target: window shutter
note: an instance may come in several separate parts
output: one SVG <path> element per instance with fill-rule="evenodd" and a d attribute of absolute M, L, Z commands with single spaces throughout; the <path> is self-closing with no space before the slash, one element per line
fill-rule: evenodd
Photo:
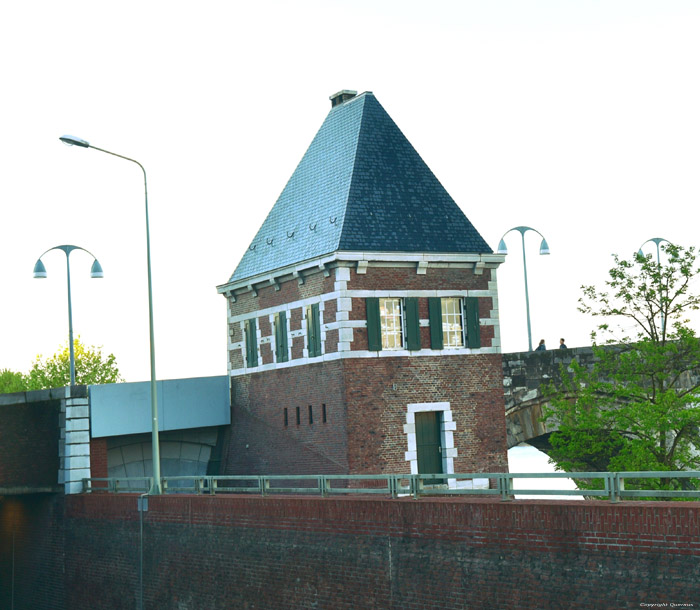
<path fill-rule="evenodd" d="M 316 357 L 321 355 L 320 319 L 319 310 L 319 304 L 317 303 L 309 306 L 307 310 L 307 322 L 308 344 L 308 353 L 309 357 Z"/>
<path fill-rule="evenodd" d="M 480 334 L 479 309 L 477 297 L 467 297 L 465 300 L 465 310 L 467 341 L 467 347 L 472 348 L 477 348 L 481 347 Z"/>
<path fill-rule="evenodd" d="M 287 326 L 286 311 L 281 311 L 276 315 L 275 324 L 276 357 L 277 362 L 286 362 L 288 359 L 288 349 Z"/>
<path fill-rule="evenodd" d="M 258 365 L 257 350 L 256 319 L 250 319 L 245 321 L 246 347 L 246 362 L 248 367 L 255 367 Z"/>
<path fill-rule="evenodd" d="M 403 299 L 404 300 L 406 335 L 406 346 L 408 350 L 420 350 L 421 348 L 420 332 L 418 306 L 418 299 L 413 297 Z"/>
<path fill-rule="evenodd" d="M 314 348 L 315 356 L 321 356 L 321 340 L 320 321 L 319 304 L 313 304 L 312 307 L 312 314 L 314 330 Z"/>
<path fill-rule="evenodd" d="M 371 351 L 379 351 L 382 349 L 381 330 L 379 308 L 379 299 L 375 297 L 370 297 L 365 299 L 366 301 L 367 321 L 368 343 L 368 349 Z"/>
<path fill-rule="evenodd" d="M 429 319 L 431 343 L 431 349 L 443 349 L 443 343 L 442 316 L 441 299 L 438 297 L 431 297 L 428 299 L 429 313 Z"/>

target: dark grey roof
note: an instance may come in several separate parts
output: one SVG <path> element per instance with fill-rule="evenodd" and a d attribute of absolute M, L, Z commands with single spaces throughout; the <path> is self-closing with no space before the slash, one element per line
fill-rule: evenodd
<path fill-rule="evenodd" d="M 366 92 L 331 109 L 325 121 L 230 279 L 234 282 L 338 251 L 424 253 L 493 253 L 491 249 L 439 182 L 371 92 Z"/>

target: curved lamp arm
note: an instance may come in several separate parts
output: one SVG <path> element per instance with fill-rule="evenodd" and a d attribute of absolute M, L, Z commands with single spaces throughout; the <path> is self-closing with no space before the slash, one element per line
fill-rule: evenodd
<path fill-rule="evenodd" d="M 542 239 L 539 251 L 540 255 L 550 255 L 549 247 L 544 237 L 540 232 L 533 228 L 525 226 L 517 226 L 507 231 L 503 235 L 499 242 L 498 248 L 496 253 L 504 255 L 508 254 L 506 245 L 504 239 L 507 234 L 513 231 L 518 231 L 521 236 L 523 258 L 524 280 L 525 289 L 526 309 L 528 339 L 529 351 L 532 351 L 532 341 L 530 315 L 529 296 L 527 276 L 526 255 L 524 238 L 526 231 L 533 231 L 539 235 Z"/>
<path fill-rule="evenodd" d="M 41 259 L 45 254 L 53 250 L 60 250 L 64 252 L 66 256 L 67 284 L 68 311 L 69 333 L 69 356 L 70 378 L 70 386 L 76 385 L 75 374 L 75 362 L 73 333 L 72 314 L 71 281 L 70 274 L 70 253 L 75 250 L 82 250 L 94 258 L 90 273 L 90 278 L 103 278 L 104 274 L 101 265 L 95 256 L 87 250 L 81 247 L 73 245 L 60 245 L 47 250 L 38 258 L 33 271 L 33 277 L 36 279 L 45 279 L 47 276 L 47 271 Z"/>

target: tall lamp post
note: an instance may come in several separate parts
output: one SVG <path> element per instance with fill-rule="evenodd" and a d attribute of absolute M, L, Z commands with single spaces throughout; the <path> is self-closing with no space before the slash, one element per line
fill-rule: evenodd
<path fill-rule="evenodd" d="M 60 250 L 64 252 L 66 256 L 67 282 L 68 313 L 69 333 L 69 352 L 70 374 L 70 386 L 76 385 L 75 370 L 74 340 L 73 335 L 72 312 L 71 286 L 70 265 L 70 253 L 75 250 L 81 250 L 86 252 L 92 256 L 94 260 L 91 268 L 90 275 L 91 278 L 103 278 L 104 274 L 100 264 L 94 255 L 84 248 L 72 245 L 61 245 L 49 249 L 42 254 L 38 259 L 34 267 L 33 273 L 33 277 L 39 279 L 45 279 L 47 276 L 47 271 L 41 259 L 44 255 L 53 250 Z"/>
<path fill-rule="evenodd" d="M 661 265 L 660 258 L 660 245 L 663 241 L 671 245 L 671 242 L 665 238 L 655 237 L 647 240 L 642 244 L 638 250 L 638 255 L 644 257 L 643 247 L 648 243 L 652 242 L 656 245 L 657 259 L 657 264 L 660 270 Z M 666 321 L 663 311 L 662 298 L 661 290 L 663 286 L 659 285 L 659 302 L 661 310 L 660 314 L 661 316 L 662 337 L 665 337 Z"/>
<path fill-rule="evenodd" d="M 507 255 L 508 253 L 504 239 L 507 234 L 513 231 L 517 231 L 521 234 L 524 273 L 527 325 L 529 350 L 532 351 L 532 342 L 530 316 L 529 299 L 527 275 L 526 256 L 524 236 L 527 231 L 533 231 L 542 237 L 540 248 L 540 255 L 550 255 L 549 247 L 545 239 L 540 232 L 528 226 L 518 226 L 506 231 L 499 242 L 497 254 Z"/>
<path fill-rule="evenodd" d="M 146 230 L 147 268 L 150 346 L 151 404 L 152 428 L 152 443 L 153 485 L 150 491 L 151 494 L 162 494 L 161 484 L 160 463 L 156 378 L 155 365 L 155 349 L 153 315 L 152 279 L 151 268 L 150 239 L 147 184 L 146 171 L 142 164 L 134 159 L 105 150 L 89 144 L 86 140 L 72 136 L 65 135 L 59 138 L 62 142 L 70 146 L 76 146 L 84 148 L 90 148 L 137 164 L 143 172 L 145 201 Z"/>

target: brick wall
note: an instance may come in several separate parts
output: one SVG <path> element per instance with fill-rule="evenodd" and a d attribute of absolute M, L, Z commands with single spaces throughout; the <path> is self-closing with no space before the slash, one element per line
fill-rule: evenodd
<path fill-rule="evenodd" d="M 547 609 L 635 608 L 644 603 L 698 603 L 700 592 L 700 505 L 688 503 L 628 503 L 520 501 L 503 504 L 497 501 L 448 499 L 394 500 L 358 498 L 291 498 L 166 496 L 150 498 L 149 511 L 144 514 L 144 607 L 161 609 L 242 608 L 424 609 L 505 608 L 518 610 Z M 135 496 L 67 496 L 66 525 L 65 607 L 74 610 L 135 608 L 139 581 L 139 519 Z"/>
<path fill-rule="evenodd" d="M 25 395 L 9 394 L 2 397 L 4 402 L 0 406 L 0 487 L 56 487 L 59 464 L 58 454 L 60 400 L 37 400 L 25 399 Z M 33 391 L 29 396 L 40 394 Z"/>
<path fill-rule="evenodd" d="M 440 358 L 412 357 L 357 359 L 343 361 L 345 400 L 347 407 L 349 468 L 351 473 L 409 473 L 409 465 L 404 454 L 408 449 L 405 431 L 407 404 L 449 402 L 456 428 L 453 441 L 459 455 L 454 462 L 454 472 L 499 472 L 507 470 L 503 393 L 501 373 L 501 356 L 497 354 L 459 355 Z"/>
<path fill-rule="evenodd" d="M 108 457 L 107 437 L 100 438 L 90 438 L 90 455 L 91 477 L 96 478 L 104 478 L 108 477 Z"/>
<path fill-rule="evenodd" d="M 342 473 L 410 473 L 410 464 L 404 456 L 409 448 L 404 426 L 407 422 L 407 404 L 449 402 L 456 428 L 453 441 L 458 453 L 454 461 L 454 472 L 490 472 L 507 470 L 501 360 L 500 354 L 458 355 L 440 358 L 423 357 L 363 358 L 332 361 L 232 377 L 234 411 L 222 471 L 227 474 L 262 473 L 266 474 L 331 472 Z M 326 404 L 327 422 L 322 422 L 322 407 Z M 309 422 L 309 404 L 312 408 L 313 423 Z M 301 416 L 297 425 L 297 407 Z M 287 426 L 283 410 L 287 408 Z"/>
<path fill-rule="evenodd" d="M 270 474 L 347 473 L 347 441 L 346 418 L 342 392 L 343 378 L 341 361 L 313 363 L 303 367 L 288 368 L 240 376 L 232 378 L 233 413 L 229 436 L 222 465 L 224 474 L 247 474 L 251 473 Z M 309 406 L 312 407 L 313 423 L 309 422 Z M 323 405 L 325 405 L 326 421 L 323 421 Z M 283 417 L 287 408 L 287 425 Z M 299 408 L 299 424 L 295 417 Z"/>
<path fill-rule="evenodd" d="M 60 494 L 34 494 L 19 496 L 0 496 L 0 609 L 26 610 L 63 609 L 69 607 L 64 605 L 64 496 Z"/>
<path fill-rule="evenodd" d="M 491 275 L 490 269 L 478 275 L 474 274 L 472 265 L 461 267 L 449 267 L 432 265 L 428 267 L 426 273 L 422 274 L 416 273 L 416 266 L 396 267 L 368 267 L 366 274 L 358 274 L 355 269 L 351 269 L 350 280 L 348 284 L 348 289 L 357 290 L 385 290 L 389 289 L 418 290 L 487 290 Z"/>
<path fill-rule="evenodd" d="M 428 320 L 428 292 L 441 291 L 483 291 L 479 296 L 480 318 L 491 322 L 480 327 L 481 347 L 496 347 L 496 327 L 492 318 L 494 304 L 492 295 L 485 296 L 483 292 L 493 289 L 491 268 L 476 274 L 472 265 L 455 266 L 439 265 L 429 266 L 425 273 L 418 273 L 415 265 L 404 266 L 398 263 L 391 266 L 369 266 L 363 274 L 350 267 L 338 267 L 309 273 L 301 285 L 296 278 L 288 277 L 276 284 L 258 285 L 255 291 L 244 292 L 229 300 L 230 316 L 252 316 L 256 312 L 266 312 L 256 318 L 260 336 L 260 365 L 275 364 L 270 344 L 274 332 L 269 320 L 269 313 L 287 308 L 290 334 L 302 328 L 303 309 L 299 302 L 305 299 L 323 301 L 322 327 L 326 330 L 324 354 L 338 352 L 339 334 L 337 328 L 328 329 L 326 325 L 343 324 L 348 321 L 366 321 L 365 300 L 364 296 L 351 296 L 351 310 L 338 312 L 338 298 L 328 296 L 337 289 L 351 291 L 424 291 L 425 296 L 419 298 L 420 318 Z M 231 344 L 229 357 L 230 371 L 240 371 L 244 366 L 241 321 L 229 322 L 229 340 Z M 366 328 L 352 326 L 353 338 L 350 349 L 355 351 L 368 349 Z M 304 358 L 304 336 L 290 336 L 291 361 Z M 425 350 L 430 348 L 429 328 L 423 326 L 421 330 L 421 344 Z"/>

